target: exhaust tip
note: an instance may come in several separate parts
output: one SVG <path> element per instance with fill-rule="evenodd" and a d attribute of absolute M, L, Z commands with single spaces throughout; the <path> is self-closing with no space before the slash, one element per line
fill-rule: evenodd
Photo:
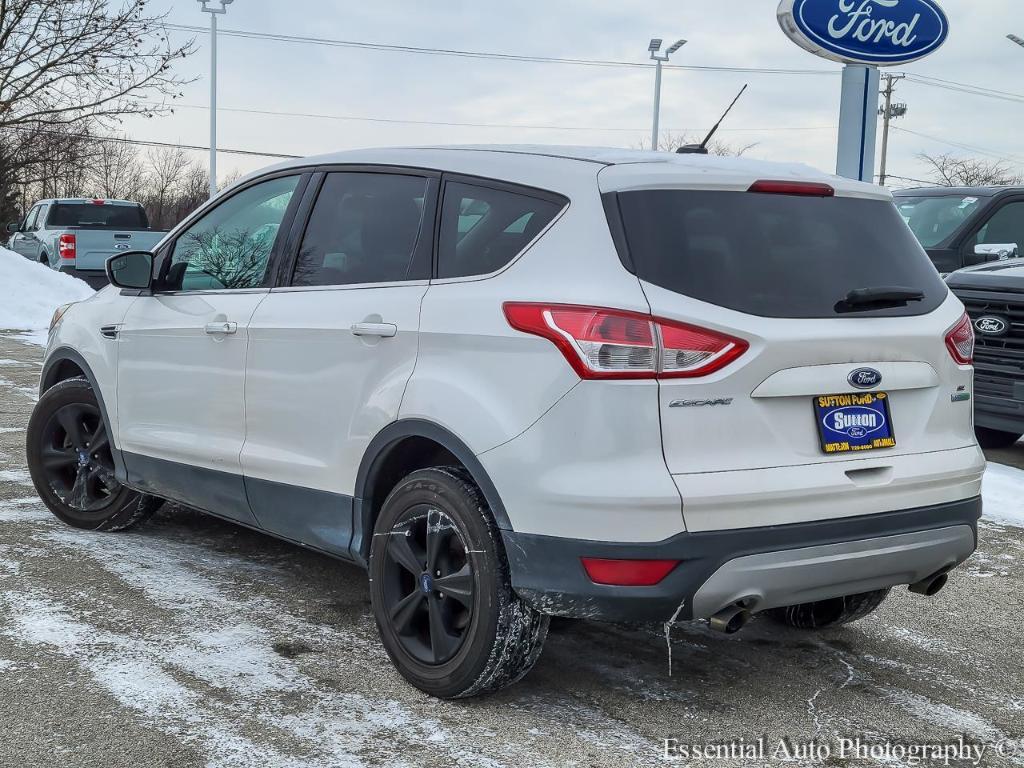
<path fill-rule="evenodd" d="M 935 595 L 943 589 L 948 581 L 948 575 L 945 571 L 941 573 L 936 574 L 909 586 L 909 591 L 913 593 L 931 597 Z"/>
<path fill-rule="evenodd" d="M 729 635 L 734 634 L 744 627 L 751 619 L 753 615 L 746 609 L 735 605 L 724 608 L 709 618 L 708 622 L 711 629 Z"/>

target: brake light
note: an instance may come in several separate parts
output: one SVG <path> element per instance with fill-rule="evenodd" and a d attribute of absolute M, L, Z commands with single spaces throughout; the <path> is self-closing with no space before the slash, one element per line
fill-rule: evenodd
<path fill-rule="evenodd" d="M 59 258 L 68 260 L 76 258 L 76 236 L 73 234 L 61 234 L 58 239 Z"/>
<path fill-rule="evenodd" d="M 546 338 L 553 342 L 579 376 L 584 379 L 626 379 L 689 378 L 707 375 L 722 368 L 743 354 L 750 347 L 746 341 L 714 331 L 630 311 L 584 306 L 509 302 L 502 307 L 512 328 Z"/>
<path fill-rule="evenodd" d="M 91 201 L 93 205 L 99 205 L 101 206 L 106 204 L 106 200 L 104 199 L 94 199 Z"/>
<path fill-rule="evenodd" d="M 945 340 L 946 345 L 955 362 L 960 365 L 971 365 L 973 361 L 975 342 L 975 335 L 973 325 L 968 315 L 964 314 L 954 327 L 946 333 Z"/>
<path fill-rule="evenodd" d="M 834 188 L 823 183 L 776 180 L 760 180 L 751 185 L 747 192 L 767 194 L 774 194 L 823 197 L 832 197 L 836 194 Z"/>
<path fill-rule="evenodd" d="M 626 560 L 591 558 L 583 557 L 581 561 L 588 576 L 593 583 L 616 586 L 652 586 L 659 583 L 679 564 L 679 560 Z"/>

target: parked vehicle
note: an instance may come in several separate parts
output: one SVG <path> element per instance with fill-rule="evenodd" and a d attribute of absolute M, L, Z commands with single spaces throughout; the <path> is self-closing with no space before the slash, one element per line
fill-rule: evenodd
<path fill-rule="evenodd" d="M 947 283 L 965 305 L 975 328 L 977 339 L 975 362 L 975 420 L 977 437 L 982 447 L 1001 448 L 1012 446 L 1024 435 L 1024 262 L 1014 260 L 982 265 L 955 272 L 947 278 Z"/>
<path fill-rule="evenodd" d="M 129 250 L 152 249 L 166 233 L 150 230 L 145 210 L 139 203 L 119 200 L 87 199 L 51 199 L 36 202 L 22 222 L 9 224 L 6 228 L 10 234 L 8 248 L 59 271 L 71 274 L 84 280 L 94 287 L 106 285 L 105 261 L 112 255 Z"/>
<path fill-rule="evenodd" d="M 132 252 L 109 259 L 112 288 L 56 313 L 26 444 L 33 482 L 52 512 L 74 527 L 108 530 L 128 529 L 170 499 L 369 568 L 372 608 L 384 647 L 403 676 L 429 694 L 453 698 L 492 691 L 521 679 L 538 659 L 551 615 L 617 621 L 708 621 L 717 630 L 734 633 L 756 612 L 807 630 L 833 626 L 868 615 L 897 584 L 931 596 L 975 549 L 984 459 L 974 438 L 971 410 L 973 336 L 971 324 L 882 189 L 794 166 L 694 155 L 547 147 L 446 148 L 359 151 L 287 162 L 240 182 L 181 223 L 153 253 Z"/>
<path fill-rule="evenodd" d="M 895 201 L 901 214 L 925 249 L 940 273 L 947 274 L 965 267 L 1018 257 L 1024 252 L 1024 187 L 937 187 L 902 190 L 894 193 Z"/>

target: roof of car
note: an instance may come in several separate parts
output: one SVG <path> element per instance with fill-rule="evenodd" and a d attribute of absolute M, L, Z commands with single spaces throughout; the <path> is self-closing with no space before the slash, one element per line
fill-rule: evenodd
<path fill-rule="evenodd" d="M 964 196 L 991 197 L 1003 193 L 1024 192 L 1024 187 L 1018 186 L 1000 186 L 988 185 L 984 186 L 952 187 L 940 186 L 901 189 L 893 192 L 894 196 Z"/>
<path fill-rule="evenodd" d="M 549 145 L 455 145 L 353 150 L 285 161 L 275 166 L 277 170 L 315 165 L 382 164 L 432 169 L 499 179 L 567 192 L 583 178 L 591 185 L 595 176 L 600 175 L 602 191 L 611 191 L 658 186 L 691 186 L 695 188 L 746 189 L 754 181 L 761 179 L 813 181 L 830 183 L 839 194 L 869 197 L 888 198 L 889 194 L 884 188 L 831 175 L 802 164 L 772 162 L 747 158 L 651 151 L 606 147 Z"/>

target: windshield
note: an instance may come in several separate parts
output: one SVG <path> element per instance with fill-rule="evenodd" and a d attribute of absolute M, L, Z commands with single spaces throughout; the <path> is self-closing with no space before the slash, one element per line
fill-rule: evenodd
<path fill-rule="evenodd" d="M 896 204 L 900 213 L 924 248 L 932 248 L 941 244 L 957 231 L 963 223 L 969 219 L 982 203 L 982 198 L 975 196 L 952 195 L 946 196 L 896 197 Z"/>
<path fill-rule="evenodd" d="M 106 229 L 146 229 L 148 224 L 144 210 L 140 205 L 118 205 L 87 203 L 57 203 L 53 207 L 48 218 L 48 227 L 72 227 Z"/>
<path fill-rule="evenodd" d="M 629 255 L 638 277 L 668 290 L 730 309 L 764 317 L 819 318 L 842 316 L 851 311 L 848 299 L 854 290 L 888 299 L 857 302 L 856 312 L 871 316 L 920 315 L 934 310 L 949 293 L 924 251 L 889 201 L 838 197 L 829 198 L 743 192 L 652 190 L 623 192 L 618 197 Z"/>

